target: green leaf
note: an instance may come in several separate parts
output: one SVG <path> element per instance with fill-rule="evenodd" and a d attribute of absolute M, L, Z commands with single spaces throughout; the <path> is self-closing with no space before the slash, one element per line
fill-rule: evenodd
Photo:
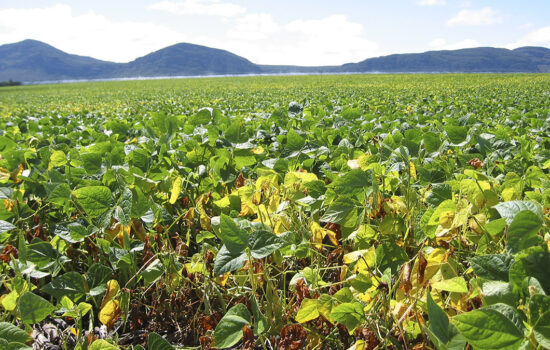
<path fill-rule="evenodd" d="M 407 254 L 402 247 L 398 246 L 395 242 L 385 242 L 376 247 L 376 264 L 379 270 L 383 271 L 389 268 L 394 272 L 398 270 L 400 265 L 401 265 L 408 260 Z"/>
<path fill-rule="evenodd" d="M 355 209 L 355 205 L 353 201 L 348 198 L 340 197 L 333 202 L 326 211 L 320 220 L 324 222 L 338 223 L 342 222 L 351 211 Z"/>
<path fill-rule="evenodd" d="M 56 150 L 51 153 L 50 158 L 50 162 L 49 167 L 50 169 L 54 167 L 64 166 L 67 162 L 67 158 L 66 154 L 62 151 L 60 150 Z"/>
<path fill-rule="evenodd" d="M 355 277 L 355 278 L 351 279 L 350 283 L 353 288 L 359 292 L 364 293 L 371 287 L 373 282 L 372 281 L 371 276 L 367 274 L 359 272 Z"/>
<path fill-rule="evenodd" d="M 219 348 L 228 348 L 238 343 L 243 336 L 242 330 L 244 326 L 251 323 L 251 316 L 245 305 L 241 304 L 237 304 L 229 310 L 227 312 L 219 322 L 214 332 L 214 345 Z"/>
<path fill-rule="evenodd" d="M 4 349 L 9 350 L 32 350 L 32 348 L 31 347 L 19 342 L 9 342 L 6 348 Z M 2 344 L 0 342 L 0 349 L 4 350 L 1 347 Z"/>
<path fill-rule="evenodd" d="M 507 237 L 507 249 L 513 254 L 525 249 L 539 244 L 542 242 L 542 238 L 538 236 L 538 232 L 542 226 L 542 220 L 534 213 L 528 210 L 524 210 L 516 214 L 508 230 Z"/>
<path fill-rule="evenodd" d="M 63 275 L 56 278 L 51 282 L 43 287 L 42 286 L 42 291 L 51 295 L 57 298 L 61 298 L 63 296 L 68 296 L 74 299 L 86 294 L 86 289 L 84 279 L 78 272 L 72 271 L 66 273 Z"/>
<path fill-rule="evenodd" d="M 73 191 L 78 203 L 84 210 L 88 216 L 93 217 L 98 217 L 100 216 L 111 208 L 113 204 L 112 198 L 112 194 L 109 188 L 104 186 L 89 186 L 87 187 L 83 187 Z"/>
<path fill-rule="evenodd" d="M 362 304 L 357 302 L 353 302 L 351 303 L 344 303 L 337 306 L 333 309 L 330 316 L 337 322 L 343 324 L 347 329 L 350 333 L 360 325 L 364 322 L 364 313 Z"/>
<path fill-rule="evenodd" d="M 447 315 L 434 301 L 431 295 L 431 293 L 427 293 L 427 303 L 429 322 L 429 328 L 434 336 L 442 343 L 444 344 L 450 341 L 450 336 L 449 327 L 451 326 Z"/>
<path fill-rule="evenodd" d="M 453 322 L 459 331 L 474 348 L 483 349 L 515 350 L 519 349 L 524 340 L 523 332 L 515 326 L 513 322 L 507 318 L 501 313 L 495 310 L 489 309 L 479 309 L 453 317 Z"/>
<path fill-rule="evenodd" d="M 485 230 L 492 236 L 494 237 L 499 235 L 503 232 L 506 227 L 507 224 L 506 219 L 502 218 L 499 219 L 491 221 L 484 226 Z"/>
<path fill-rule="evenodd" d="M 69 311 L 66 312 L 61 316 L 66 317 L 77 318 L 85 315 L 92 309 L 92 305 L 84 302 L 80 302 L 75 308 L 74 305 L 70 307 Z M 63 297 L 67 299 L 69 298 L 65 297 Z"/>
<path fill-rule="evenodd" d="M 355 301 L 355 298 L 353 294 L 350 289 L 350 288 L 347 287 L 343 287 L 337 292 L 333 295 L 333 297 L 337 302 L 342 303 L 346 303 Z"/>
<path fill-rule="evenodd" d="M 26 331 L 10 323 L 6 322 L 0 322 L 0 339 L 3 339 L 15 342 L 25 343 L 31 339 L 31 338 Z"/>
<path fill-rule="evenodd" d="M 435 289 L 444 291 L 460 293 L 468 293 L 468 288 L 466 282 L 463 277 L 455 277 L 441 281 L 435 282 L 432 283 L 432 287 Z"/>
<path fill-rule="evenodd" d="M 228 251 L 234 254 L 240 253 L 244 251 L 248 244 L 249 236 L 245 231 L 240 229 L 236 223 L 234 222 L 232 218 L 224 214 L 223 213 L 220 217 L 219 235 L 225 246 Z"/>
<path fill-rule="evenodd" d="M 126 226 L 130 226 L 130 221 L 132 209 L 133 199 L 133 195 L 131 190 L 125 187 L 121 194 L 114 212 L 114 216 L 122 225 Z"/>
<path fill-rule="evenodd" d="M 466 139 L 467 137 L 467 132 L 468 130 L 464 127 L 452 125 L 448 125 L 444 127 L 445 131 L 449 140 L 450 140 L 451 144 L 457 146 L 461 145 Z"/>
<path fill-rule="evenodd" d="M 546 348 L 550 348 L 550 310 L 541 316 L 535 324 L 533 331 L 537 340 L 542 347 Z"/>
<path fill-rule="evenodd" d="M 545 313 L 550 311 L 550 296 L 545 295 L 541 294 L 536 294 L 531 297 L 529 304 L 530 324 L 533 325 L 537 323 L 538 321 Z"/>
<path fill-rule="evenodd" d="M 443 183 L 437 183 L 431 185 L 431 191 L 426 195 L 426 200 L 432 207 L 436 207 L 444 201 L 452 199 L 452 189 L 450 185 Z"/>
<path fill-rule="evenodd" d="M 515 256 L 515 262 L 511 265 L 509 273 L 509 279 L 515 292 L 524 292 L 527 287 L 528 278 L 535 278 L 540 284 L 544 290 L 544 294 L 550 294 L 550 276 L 548 273 L 548 266 L 550 266 L 550 253 L 543 247 L 531 247 L 519 253 Z"/>
<path fill-rule="evenodd" d="M 141 274 L 141 275 L 144 279 L 145 284 L 148 285 L 154 282 L 163 275 L 164 271 L 164 266 L 160 260 L 159 259 L 155 259 L 150 265 L 145 268 Z"/>
<path fill-rule="evenodd" d="M 531 297 L 529 305 L 530 323 L 533 327 L 533 331 L 537 340 L 539 344 L 546 348 L 550 348 L 550 297 L 545 295 L 536 294 Z"/>
<path fill-rule="evenodd" d="M 508 224 L 511 225 L 516 215 L 522 211 L 528 210 L 534 213 L 543 221 L 543 216 L 541 207 L 537 204 L 533 202 L 525 201 L 509 201 L 495 205 L 494 207 L 498 212 L 502 218 L 505 218 Z"/>
<path fill-rule="evenodd" d="M 482 294 L 484 302 L 484 305 L 490 305 L 499 303 L 503 303 L 514 306 L 516 305 L 517 299 L 516 294 L 512 292 L 512 289 L 510 283 L 502 281 L 488 281 L 482 284 Z"/>
<path fill-rule="evenodd" d="M 8 187 L 0 187 L 0 199 L 10 199 L 13 193 L 13 189 Z"/>
<path fill-rule="evenodd" d="M 256 231 L 251 234 L 249 241 L 249 245 L 251 249 L 251 254 L 254 258 L 258 259 L 262 259 L 268 256 L 278 249 L 284 246 L 285 244 L 284 240 L 268 231 L 262 230 L 260 231 Z"/>
<path fill-rule="evenodd" d="M 247 258 L 246 252 L 231 253 L 224 245 L 218 252 L 215 259 L 213 272 L 214 276 L 219 276 L 229 272 L 235 271 L 243 267 Z"/>
<path fill-rule="evenodd" d="M 318 303 L 316 299 L 304 299 L 298 312 L 295 318 L 298 323 L 304 323 L 317 318 L 320 314 L 318 308 Z"/>
<path fill-rule="evenodd" d="M 33 263 L 40 268 L 46 267 L 47 266 L 58 258 L 60 254 L 57 250 L 55 250 L 49 242 L 45 242 L 37 238 L 33 239 L 32 243 L 27 246 L 27 260 Z"/>
<path fill-rule="evenodd" d="M 12 224 L 3 220 L 0 220 L 0 234 L 11 230 L 17 228 Z"/>
<path fill-rule="evenodd" d="M 131 213 L 131 217 L 139 218 L 145 215 L 150 208 L 149 202 L 147 198 L 139 187 L 135 187 L 133 190 L 132 200 Z"/>
<path fill-rule="evenodd" d="M 71 189 L 67 183 L 61 183 L 57 184 L 52 184 L 52 188 L 48 195 L 47 200 L 49 202 L 59 206 L 63 206 L 68 203 L 71 193 Z"/>
<path fill-rule="evenodd" d="M 89 350 L 117 350 L 120 349 L 116 346 L 111 344 L 104 340 L 100 339 L 98 339 L 93 342 L 88 349 Z"/>
<path fill-rule="evenodd" d="M 171 344 L 158 334 L 154 332 L 148 334 L 147 349 L 150 350 L 174 350 L 174 348 Z"/>
<path fill-rule="evenodd" d="M 23 322 L 29 325 L 37 323 L 41 321 L 50 315 L 55 309 L 55 307 L 43 298 L 31 292 L 26 292 L 19 298 L 19 313 L 21 318 Z"/>
<path fill-rule="evenodd" d="M 85 238 L 93 234 L 93 232 L 81 224 L 77 222 L 73 222 L 65 226 L 63 225 L 57 225 L 54 231 L 56 235 L 70 243 L 78 243 L 83 242 Z"/>
<path fill-rule="evenodd" d="M 512 257 L 502 254 L 497 254 L 495 255 L 491 255 L 477 256 L 470 259 L 470 264 L 473 269 L 478 276 L 485 279 L 491 280 L 508 281 L 509 279 L 509 271 L 512 261 Z"/>
<path fill-rule="evenodd" d="M 364 171 L 360 169 L 355 169 L 339 177 L 332 183 L 329 185 L 340 195 L 347 195 L 356 193 L 371 185 L 372 181 L 369 175 Z"/>
<path fill-rule="evenodd" d="M 290 130 L 287 134 L 287 148 L 291 151 L 298 151 L 302 149 L 304 147 L 305 143 L 305 139 L 300 135 L 293 130 Z"/>
<path fill-rule="evenodd" d="M 259 306 L 255 296 L 251 296 L 251 306 L 254 318 L 254 334 L 257 335 L 264 333 L 265 331 L 268 327 L 267 319 L 266 318 L 262 313 Z"/>
<path fill-rule="evenodd" d="M 80 154 L 80 157 L 83 163 L 84 168 L 88 174 L 93 174 L 98 172 L 101 170 L 102 160 L 103 157 L 101 153 L 97 152 L 87 152 L 89 153 L 84 153 Z"/>
<path fill-rule="evenodd" d="M 440 146 L 441 146 L 442 140 L 441 142 L 442 137 L 439 135 L 435 133 L 431 132 L 425 132 L 423 136 L 423 142 L 425 147 L 428 152 L 434 152 L 438 151 Z"/>
<path fill-rule="evenodd" d="M 106 283 L 111 279 L 113 272 L 110 268 L 102 264 L 96 263 L 91 266 L 88 270 L 86 276 L 86 281 L 88 286 L 90 290 L 90 295 L 93 296 L 98 295 L 102 293 L 106 290 Z"/>

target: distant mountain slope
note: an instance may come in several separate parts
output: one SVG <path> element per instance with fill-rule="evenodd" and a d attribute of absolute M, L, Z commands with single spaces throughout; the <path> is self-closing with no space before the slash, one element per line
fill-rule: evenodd
<path fill-rule="evenodd" d="M 47 44 L 33 40 L 25 40 L 20 42 L 0 46 L 0 82 L 9 80 L 31 82 L 79 79 L 94 79 L 171 76 L 188 76 L 242 74 L 327 73 L 348 73 L 377 72 L 386 73 L 407 72 L 411 73 L 432 72 L 533 72 L 550 72 L 550 49 L 539 47 L 524 47 L 513 50 L 486 47 L 456 50 L 434 51 L 411 54 L 399 54 L 367 59 L 357 63 L 350 63 L 339 66 L 308 67 L 269 65 L 257 65 L 244 58 L 227 51 L 198 45 L 183 43 L 173 45 L 139 58 L 129 63 L 114 63 L 66 53 Z"/>
<path fill-rule="evenodd" d="M 224 50 L 216 49 L 198 45 L 184 43 L 180 43 L 157 51 L 137 59 L 125 65 L 120 74 L 123 76 L 142 76 L 146 77 L 163 76 L 208 75 L 233 74 L 243 74 L 260 73 L 261 69 L 256 65 L 246 59 Z"/>
<path fill-rule="evenodd" d="M 531 58 L 535 63 L 541 72 L 550 72 L 550 49 L 542 47 L 522 47 L 514 50 L 513 51 L 527 56 Z"/>
<path fill-rule="evenodd" d="M 102 61 L 89 57 L 68 54 L 49 45 L 39 41 L 33 40 L 25 40 L 17 43 L 4 45 L 0 46 L 0 81 L 6 81 L 10 79 L 20 81 L 38 81 L 72 79 L 83 79 L 106 78 L 112 76 L 120 66 L 120 64 Z"/>
<path fill-rule="evenodd" d="M 540 51 L 540 57 L 524 52 L 498 48 L 483 47 L 448 51 L 432 51 L 414 54 L 400 54 L 368 59 L 354 64 L 346 64 L 341 67 L 342 71 L 375 72 L 540 72 L 539 65 L 546 58 L 550 59 L 550 49 L 545 53 Z"/>

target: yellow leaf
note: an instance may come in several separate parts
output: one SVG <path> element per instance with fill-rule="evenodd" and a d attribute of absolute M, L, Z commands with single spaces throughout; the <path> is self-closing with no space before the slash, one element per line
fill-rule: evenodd
<path fill-rule="evenodd" d="M 191 227 L 192 226 L 193 226 L 195 214 L 195 212 L 194 208 L 190 208 L 183 217 L 186 222 L 187 225 Z"/>
<path fill-rule="evenodd" d="M 445 211 L 441 213 L 439 219 L 439 225 L 440 225 L 445 228 L 450 228 L 453 221 L 455 215 L 454 211 Z"/>
<path fill-rule="evenodd" d="M 223 287 L 225 286 L 227 282 L 229 277 L 231 274 L 232 273 L 228 272 L 223 275 L 217 277 L 213 280 L 221 286 Z"/>
<path fill-rule="evenodd" d="M 413 162 L 411 161 L 409 164 L 409 172 L 411 177 L 415 180 L 417 180 L 417 173 L 416 168 Z"/>
<path fill-rule="evenodd" d="M 124 239 L 124 234 L 126 233 L 130 238 L 131 226 L 127 226 L 121 225 L 121 228 L 119 232 L 118 233 L 117 237 L 120 244 L 123 245 Z"/>
<path fill-rule="evenodd" d="M 338 240 L 336 236 L 336 233 L 331 230 L 325 229 L 327 236 L 328 234 L 329 239 L 334 246 L 338 246 L 339 244 Z"/>
<path fill-rule="evenodd" d="M 7 212 L 11 212 L 13 209 L 15 205 L 15 201 L 13 201 L 9 199 L 5 199 L 3 203 L 4 203 L 4 207 Z"/>
<path fill-rule="evenodd" d="M 200 219 L 201 226 L 203 230 L 208 231 L 212 231 L 211 220 L 206 214 L 201 214 Z"/>
<path fill-rule="evenodd" d="M 104 305 L 101 309 L 99 313 L 98 317 L 101 323 L 107 326 L 107 328 L 111 328 L 116 321 L 120 317 L 121 313 L 121 309 L 118 300 L 111 300 Z"/>
<path fill-rule="evenodd" d="M 271 194 L 269 201 L 268 207 L 268 211 L 271 213 L 272 213 L 276 212 L 280 204 L 280 197 L 276 192 Z"/>
<path fill-rule="evenodd" d="M 258 147 L 252 149 L 251 152 L 257 155 L 264 153 L 264 148 L 262 146 L 258 146 Z"/>
<path fill-rule="evenodd" d="M 70 328 L 70 333 L 75 336 L 78 336 L 80 332 L 81 331 L 74 328 Z"/>
<path fill-rule="evenodd" d="M 294 171 L 295 172 L 289 172 L 285 174 L 284 183 L 285 187 L 295 187 L 299 188 L 301 184 L 305 184 L 314 181 L 318 180 L 318 178 L 315 174 L 311 173 Z"/>
<path fill-rule="evenodd" d="M 273 217 L 274 223 L 274 227 L 273 232 L 277 235 L 281 234 L 288 231 L 289 230 L 291 225 L 291 221 L 289 217 L 288 216 L 284 214 L 280 214 Z"/>
<path fill-rule="evenodd" d="M 138 219 L 132 218 L 131 221 L 131 228 L 136 236 L 142 241 L 144 241 L 146 237 L 147 233 L 144 227 L 142 222 Z"/>
<path fill-rule="evenodd" d="M 352 169 L 358 169 L 367 170 L 369 160 L 370 156 L 369 154 L 364 154 L 355 159 L 349 160 L 347 161 L 347 165 Z"/>
<path fill-rule="evenodd" d="M 343 262 L 346 264 L 350 264 L 357 261 L 354 269 L 354 273 L 363 272 L 366 274 L 369 274 L 369 271 L 375 266 L 376 256 L 375 248 L 371 247 L 370 249 L 366 250 L 360 250 L 349 253 L 344 255 Z"/>
<path fill-rule="evenodd" d="M 256 181 L 255 185 L 255 189 L 258 191 L 266 191 L 277 187 L 278 183 L 278 174 L 272 174 L 268 173 L 267 175 L 263 175 L 259 177 Z"/>
<path fill-rule="evenodd" d="M 109 301 L 113 300 L 121 288 L 116 280 L 111 280 L 107 282 L 107 291 L 102 301 L 101 308 L 103 308 Z"/>
<path fill-rule="evenodd" d="M 366 349 L 366 345 L 365 341 L 361 340 L 357 340 L 356 343 L 349 348 L 347 349 L 350 350 L 364 350 Z"/>
<path fill-rule="evenodd" d="M 123 226 L 120 222 L 118 222 L 113 224 L 109 227 L 109 228 L 105 230 L 105 239 L 109 240 L 107 241 L 112 241 L 122 232 Z"/>
<path fill-rule="evenodd" d="M 312 233 L 312 239 L 314 244 L 317 249 L 321 249 L 322 247 L 322 242 L 326 234 L 326 230 L 321 227 L 317 222 L 313 222 L 310 227 L 310 229 Z"/>
<path fill-rule="evenodd" d="M 17 306 L 17 301 L 20 295 L 19 294 L 16 290 L 12 290 L 9 294 L 5 294 L 0 297 L 0 302 L 3 308 L 8 311 L 14 311 Z"/>
<path fill-rule="evenodd" d="M 10 178 L 10 174 L 8 170 L 4 168 L 0 168 L 0 183 L 4 183 L 8 181 Z"/>
<path fill-rule="evenodd" d="M 177 200 L 181 192 L 181 191 L 183 180 L 181 177 L 177 177 L 172 183 L 171 195 L 169 201 L 170 204 L 174 204 Z"/>

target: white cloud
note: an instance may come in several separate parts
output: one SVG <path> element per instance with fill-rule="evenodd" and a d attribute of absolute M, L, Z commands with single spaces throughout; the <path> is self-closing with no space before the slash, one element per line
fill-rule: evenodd
<path fill-rule="evenodd" d="M 530 32 L 515 42 L 506 46 L 511 49 L 526 46 L 541 46 L 550 47 L 550 26 L 542 27 Z"/>
<path fill-rule="evenodd" d="M 219 0 L 194 0 L 172 1 L 167 0 L 152 4 L 148 8 L 151 10 L 157 10 L 182 15 L 206 15 L 226 17 L 232 17 L 240 15 L 246 12 L 246 8 L 234 3 L 226 2 L 222 2 Z"/>
<path fill-rule="evenodd" d="M 370 57 L 385 54 L 376 43 L 368 39 L 361 24 L 349 21 L 345 15 L 334 15 L 323 18 L 310 20 L 302 19 L 284 23 L 276 21 L 270 14 L 250 14 L 240 17 L 233 28 L 227 31 L 226 37 L 212 37 L 199 43 L 230 51 L 259 64 L 294 65 L 304 65 L 308 66 L 323 65 L 336 65 L 363 60 Z"/>
<path fill-rule="evenodd" d="M 478 47 L 483 46 L 479 42 L 473 39 L 467 39 L 457 42 L 452 43 L 448 43 L 445 39 L 441 38 L 437 38 L 430 42 L 429 45 L 432 50 L 455 50 L 459 49 L 468 48 Z"/>
<path fill-rule="evenodd" d="M 257 14 L 253 13 L 251 14 L 247 14 L 237 20 L 236 26 L 227 32 L 228 37 L 235 39 L 254 40 L 266 39 L 271 34 L 277 33 L 281 31 L 281 26 L 274 20 L 270 14 L 262 13 Z"/>
<path fill-rule="evenodd" d="M 335 65 L 362 60 L 371 57 L 385 54 L 376 43 L 368 38 L 362 25 L 349 20 L 345 15 L 335 15 L 317 19 L 302 19 L 289 22 L 279 22 L 269 14 L 261 13 L 250 13 L 223 21 L 219 27 L 196 34 L 190 34 L 165 25 L 148 21 L 116 21 L 92 11 L 77 13 L 68 5 L 59 4 L 54 6 L 41 8 L 14 8 L 0 9 L 0 45 L 28 39 L 36 39 L 47 43 L 66 52 L 117 62 L 126 62 L 160 49 L 181 42 L 188 42 L 227 50 L 260 64 L 319 65 Z M 215 34 L 223 30 L 225 35 Z"/>
<path fill-rule="evenodd" d="M 472 10 L 466 9 L 462 10 L 456 15 L 448 20 L 447 23 L 448 26 L 458 26 L 462 25 L 469 26 L 484 25 L 488 25 L 498 23 L 502 21 L 502 17 L 497 16 L 497 12 L 490 7 L 485 7 L 478 10 Z"/>
<path fill-rule="evenodd" d="M 444 46 L 447 44 L 446 40 L 441 38 L 439 38 L 432 40 L 429 44 L 429 46 L 432 48 L 439 49 L 439 48 Z"/>
<path fill-rule="evenodd" d="M 296 57 L 300 57 L 301 64 L 317 65 L 318 64 L 340 64 L 346 62 L 359 61 L 377 55 L 382 54 L 379 45 L 373 41 L 366 38 L 362 24 L 349 21 L 345 15 L 333 15 L 322 19 L 310 20 L 296 20 L 289 23 L 285 26 L 288 36 L 289 41 L 294 41 L 294 50 Z"/>
<path fill-rule="evenodd" d="M 148 22 L 134 22 L 130 21 L 114 22 L 103 16 L 91 11 L 78 15 L 74 14 L 70 6 L 58 4 L 52 7 L 42 8 L 19 9 L 11 8 L 0 10 L 0 44 L 15 42 L 26 39 L 34 39 L 43 41 L 60 49 L 69 52 L 105 60 L 110 60 L 118 62 L 125 62 L 172 44 L 183 41 L 184 35 L 160 25 Z"/>
<path fill-rule="evenodd" d="M 420 0 L 416 3 L 419 5 L 424 6 L 430 6 L 443 5 L 447 4 L 445 0 Z"/>

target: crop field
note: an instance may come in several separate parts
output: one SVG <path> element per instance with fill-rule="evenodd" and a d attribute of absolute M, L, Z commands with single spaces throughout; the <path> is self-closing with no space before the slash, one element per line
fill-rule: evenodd
<path fill-rule="evenodd" d="M 449 349 L 550 349 L 550 75 L 343 75 L 339 76 L 250 77 L 81 83 L 0 88 L 0 349 L 212 349 Z"/>

